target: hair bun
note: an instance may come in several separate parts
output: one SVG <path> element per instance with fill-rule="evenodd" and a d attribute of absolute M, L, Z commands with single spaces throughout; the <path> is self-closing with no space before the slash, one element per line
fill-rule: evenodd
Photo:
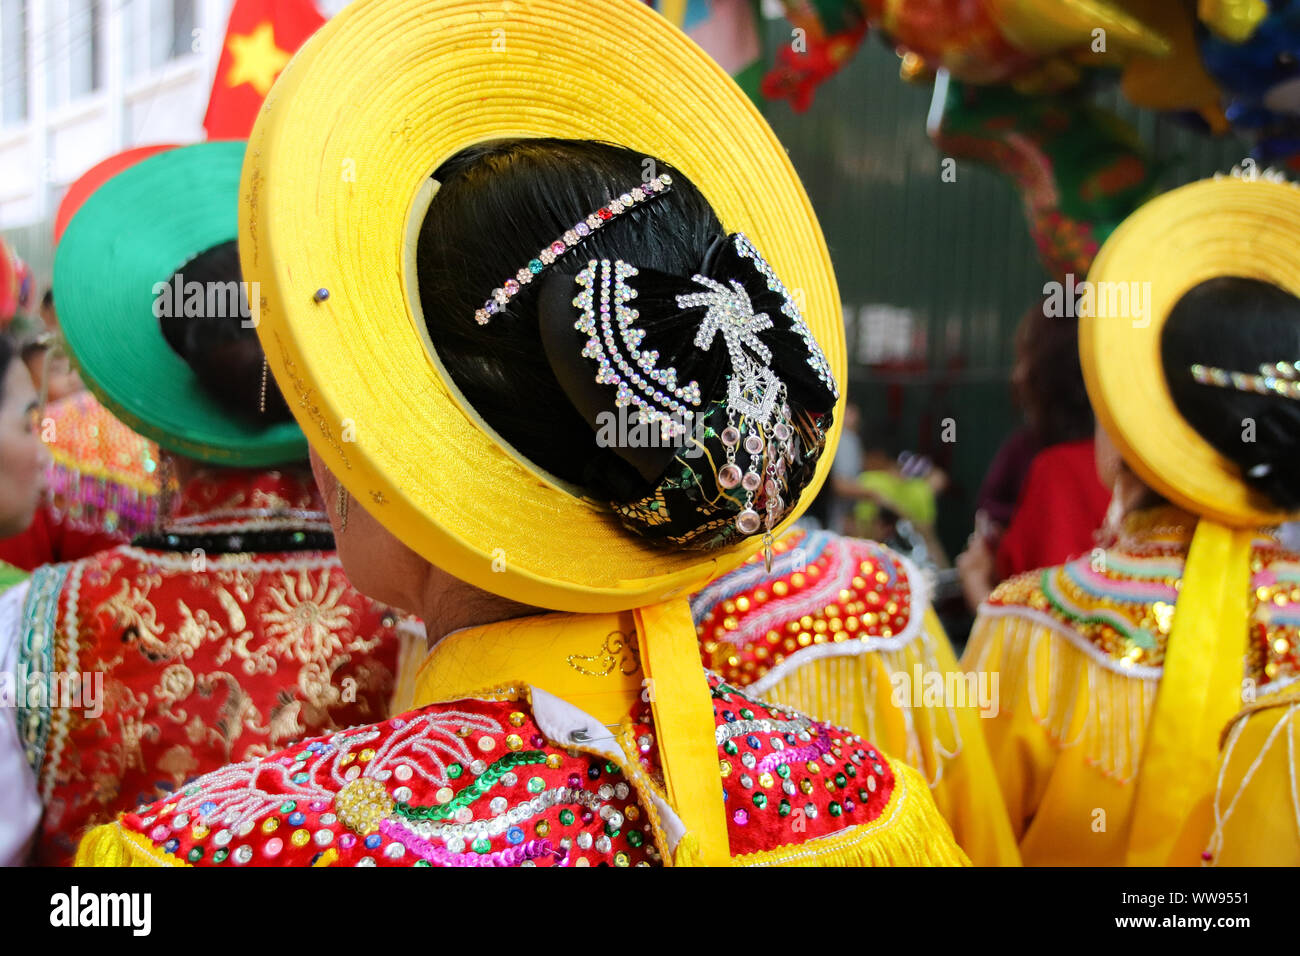
<path fill-rule="evenodd" d="M 711 244 L 698 270 L 690 278 L 642 268 L 623 260 L 591 259 L 576 276 L 552 276 L 543 282 L 538 304 L 541 335 L 550 365 L 569 400 L 597 432 L 598 443 L 635 468 L 654 487 L 649 495 L 614 503 L 626 526 L 644 537 L 666 538 L 678 546 L 716 547 L 774 526 L 794 508 L 821 452 L 839 392 L 827 362 L 787 289 L 748 239 L 739 233 L 719 237 Z"/>

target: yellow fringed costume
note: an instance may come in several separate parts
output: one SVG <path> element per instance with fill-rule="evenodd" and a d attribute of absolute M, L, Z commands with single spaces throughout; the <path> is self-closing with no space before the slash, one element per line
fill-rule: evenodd
<path fill-rule="evenodd" d="M 998 712 L 997 687 L 965 679 L 938 619 L 930 608 L 926 580 L 911 563 L 882 545 L 829 533 L 796 530 L 777 542 L 771 572 L 758 557 L 708 587 L 691 600 L 705 665 L 750 693 L 813 714 L 865 736 L 922 773 L 957 840 L 975 865 L 1018 865 L 1021 859 L 980 725 Z"/>
<path fill-rule="evenodd" d="M 1232 176 L 1198 182 L 1162 195 L 1135 212 L 1111 235 L 1094 262 L 1087 284 L 1097 297 L 1080 305 L 1080 360 L 1097 423 L 1144 486 L 1171 504 L 1127 515 L 1115 543 L 1066 564 L 1005 581 L 982 608 L 965 655 L 966 666 L 977 674 L 1000 675 L 1003 712 L 986 729 L 1025 864 L 1190 865 L 1216 860 L 1216 844 L 1227 845 L 1222 827 L 1224 782 L 1253 776 L 1230 749 L 1220 750 L 1222 733 L 1241 709 L 1297 674 L 1295 618 L 1290 608 L 1300 560 L 1264 530 L 1292 518 L 1246 481 L 1238 468 L 1186 421 L 1175 402 L 1167 375 L 1177 375 L 1180 388 L 1231 388 L 1277 400 L 1293 400 L 1277 384 L 1290 375 L 1290 354 L 1251 371 L 1208 370 L 1199 364 L 1166 371 L 1162 338 L 1171 314 L 1188 292 L 1221 277 L 1251 278 L 1300 295 L 1300 189 L 1290 184 Z M 1272 818 L 1290 798 L 1279 769 L 1255 793 L 1263 819 Z M 1263 833 L 1234 842 L 1238 859 L 1262 849 Z M 1237 731 L 1263 757 L 1267 748 L 1254 737 L 1266 715 Z M 1254 441 L 1252 418 L 1240 438 Z"/>
<path fill-rule="evenodd" d="M 1213 804 L 1213 827 L 1205 855 L 1214 865 L 1233 866 L 1251 865 L 1300 867 L 1300 789 L 1297 785 L 1297 753 L 1300 749 L 1300 689 L 1294 676 L 1243 709 L 1224 730 L 1221 765 L 1215 785 Z"/>
<path fill-rule="evenodd" d="M 1176 613 L 1176 604 L 1196 518 L 1176 508 L 1162 507 L 1128 516 L 1117 542 L 1059 567 L 1030 572 L 1003 583 L 983 606 L 963 659 L 971 672 L 999 675 L 1000 713 L 984 725 L 1012 823 L 1027 865 L 1123 865 L 1126 857 L 1138 772 Z M 1276 539 L 1260 534 L 1253 543 L 1249 625 L 1239 629 L 1239 644 L 1245 654 L 1247 686 L 1261 692 L 1300 673 L 1295 655 L 1297 620 L 1287 609 L 1300 558 L 1282 549 Z M 1184 864 L 1199 860 L 1206 832 L 1202 821 L 1179 857 Z"/>

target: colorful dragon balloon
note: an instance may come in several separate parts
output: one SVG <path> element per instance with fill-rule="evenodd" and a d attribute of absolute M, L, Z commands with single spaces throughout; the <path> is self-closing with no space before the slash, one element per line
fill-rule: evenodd
<path fill-rule="evenodd" d="M 1156 171 L 1135 132 L 1113 115 L 1087 104 L 1089 84 L 1081 82 L 1090 71 L 1119 73 L 1122 92 L 1134 105 L 1173 114 L 1215 135 L 1234 130 L 1248 139 L 1260 164 L 1284 163 L 1300 170 L 1300 0 L 783 0 L 798 41 L 783 49 L 763 85 L 763 95 L 806 109 L 817 85 L 844 65 L 871 29 L 883 36 L 900 52 L 904 79 L 929 81 L 941 75 L 953 83 L 939 92 L 931 134 L 945 154 L 990 163 L 1021 188 L 1033 235 L 1049 272 L 1085 271 L 1092 254 L 1116 223 L 1152 193 Z"/>

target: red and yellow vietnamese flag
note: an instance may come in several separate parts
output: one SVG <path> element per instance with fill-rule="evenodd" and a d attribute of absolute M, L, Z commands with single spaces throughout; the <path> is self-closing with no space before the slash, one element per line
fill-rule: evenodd
<path fill-rule="evenodd" d="M 252 130 L 257 112 L 278 75 L 301 44 L 325 22 L 312 0 L 235 0 L 228 23 L 226 34 L 203 124 L 209 139 L 246 139 Z"/>

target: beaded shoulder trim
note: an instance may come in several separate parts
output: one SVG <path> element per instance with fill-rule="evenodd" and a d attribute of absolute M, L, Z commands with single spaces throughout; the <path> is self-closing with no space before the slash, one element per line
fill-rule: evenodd
<path fill-rule="evenodd" d="M 55 670 L 55 655 L 59 598 L 71 568 L 69 564 L 43 566 L 33 571 L 24 603 L 14 678 L 16 689 L 40 688 L 46 692 L 42 694 L 17 693 L 16 719 L 25 756 L 37 781 L 41 778 L 51 726 L 51 702 L 48 695 L 49 681 Z"/>
<path fill-rule="evenodd" d="M 731 855 L 737 858 L 807 843 L 879 822 L 895 791 L 895 768 L 879 750 L 860 737 L 777 704 L 762 701 L 710 672 L 708 678 L 715 710 L 715 737 L 724 792 Z M 625 730 L 622 742 L 625 751 L 637 762 L 657 796 L 663 797 L 663 782 L 649 703 L 643 703 Z"/>
<path fill-rule="evenodd" d="M 421 866 L 647 865 L 660 859 L 640 799 L 616 764 L 576 751 L 565 751 L 543 737 L 524 701 L 471 699 L 431 706 L 375 724 L 308 740 L 293 748 L 202 776 L 171 798 L 122 816 L 120 826 L 146 837 L 154 848 L 171 858 L 198 866 L 286 865 Z"/>
<path fill-rule="evenodd" d="M 1174 616 L 1185 556 L 1181 548 L 1138 543 L 1137 547 L 1101 549 L 1056 567 L 1030 572 L 1001 583 L 980 611 L 991 616 L 1022 614 L 1052 627 L 1110 668 L 1139 677 L 1158 677 Z M 1247 677 L 1264 686 L 1300 675 L 1297 643 L 1300 639 L 1300 557 L 1284 550 L 1275 540 L 1260 538 L 1253 549 L 1251 569 L 1250 616 L 1245 640 Z"/>
<path fill-rule="evenodd" d="M 729 681 L 760 695 L 795 669 L 818 657 L 851 655 L 903 648 L 921 632 L 929 591 L 924 575 L 904 558 L 879 543 L 822 532 L 789 534 L 778 543 L 771 573 L 757 556 L 699 593 L 691 602 L 704 661 Z"/>

